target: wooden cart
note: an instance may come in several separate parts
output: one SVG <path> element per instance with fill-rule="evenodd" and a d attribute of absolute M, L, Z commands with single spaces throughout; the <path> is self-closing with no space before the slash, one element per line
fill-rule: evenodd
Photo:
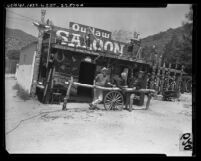
<path fill-rule="evenodd" d="M 97 89 L 101 89 L 105 91 L 106 91 L 106 93 L 103 99 L 104 108 L 108 111 L 109 110 L 122 110 L 124 106 L 125 94 L 126 92 L 130 92 L 134 93 L 136 92 L 141 93 L 145 93 L 148 97 L 146 104 L 146 109 L 150 108 L 149 107 L 150 101 L 152 97 L 155 93 L 155 90 L 149 89 L 143 89 L 137 90 L 134 88 L 124 88 L 124 93 L 121 88 L 115 87 L 105 87 L 94 85 L 78 83 L 79 82 L 73 82 L 73 78 L 72 76 L 70 81 L 65 83 L 66 84 L 68 84 L 68 88 L 67 91 L 66 96 L 64 99 L 63 110 L 64 110 L 68 109 L 66 108 L 67 102 L 70 96 L 70 90 L 72 85 L 85 87 Z"/>

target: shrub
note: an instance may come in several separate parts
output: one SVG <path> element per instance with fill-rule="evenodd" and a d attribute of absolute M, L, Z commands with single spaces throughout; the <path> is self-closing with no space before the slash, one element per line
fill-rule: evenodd
<path fill-rule="evenodd" d="M 18 90 L 20 87 L 20 86 L 17 82 L 13 87 L 14 90 Z"/>
<path fill-rule="evenodd" d="M 15 84 L 13 87 L 13 89 L 17 90 L 17 96 L 23 100 L 26 101 L 26 100 L 30 100 L 31 97 L 27 91 L 22 88 L 19 84 Z"/>

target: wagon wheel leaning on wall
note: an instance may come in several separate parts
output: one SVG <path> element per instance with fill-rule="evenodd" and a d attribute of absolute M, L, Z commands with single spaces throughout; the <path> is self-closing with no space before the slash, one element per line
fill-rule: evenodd
<path fill-rule="evenodd" d="M 107 110 L 122 110 L 124 105 L 124 100 L 123 96 L 120 92 L 116 91 L 111 91 L 107 93 L 104 98 L 104 108 Z"/>

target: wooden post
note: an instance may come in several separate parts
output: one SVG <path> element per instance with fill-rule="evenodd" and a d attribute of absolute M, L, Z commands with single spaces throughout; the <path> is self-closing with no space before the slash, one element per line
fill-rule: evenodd
<path fill-rule="evenodd" d="M 180 84 L 180 88 L 179 88 L 181 92 L 182 84 L 182 79 L 184 67 L 183 64 L 181 69 L 180 76 L 181 80 Z"/>
<path fill-rule="evenodd" d="M 168 88 L 166 89 L 169 89 L 170 85 L 169 79 L 170 81 L 169 77 L 170 79 L 170 73 L 171 67 L 171 63 L 169 63 L 168 74 Z"/>
<path fill-rule="evenodd" d="M 53 79 L 51 81 L 51 90 L 53 88 L 54 84 Z M 55 67 L 53 67 L 52 77 L 54 77 L 55 69 Z"/>
<path fill-rule="evenodd" d="M 96 98 L 95 97 L 96 88 L 95 87 L 95 79 L 93 82 L 94 87 L 93 90 L 93 100 L 94 102 Z"/>
<path fill-rule="evenodd" d="M 165 62 L 163 66 L 163 71 L 162 76 L 163 74 L 162 78 L 163 76 L 162 81 L 162 95 L 164 91 L 165 93 L 166 87 L 166 67 Z"/>
<path fill-rule="evenodd" d="M 136 60 L 141 59 L 141 57 L 142 47 L 139 47 L 139 48 L 136 55 Z M 133 50 L 134 52 L 134 47 Z M 133 52 L 133 54 L 134 54 L 134 53 Z"/>
<path fill-rule="evenodd" d="M 62 110 L 65 110 L 63 111 L 67 110 L 67 107 L 66 107 L 68 100 L 70 96 L 70 93 L 71 87 L 73 83 L 73 78 L 71 75 L 71 77 L 68 88 L 67 89 L 66 96 L 65 96 L 63 105 Z"/>
<path fill-rule="evenodd" d="M 145 110 L 149 110 L 148 109 L 150 105 L 150 103 L 152 96 L 151 94 L 147 94 L 148 99 L 146 103 L 146 107 Z"/>
<path fill-rule="evenodd" d="M 43 102 L 46 102 L 46 95 L 48 88 L 50 79 L 52 72 L 53 69 L 51 68 L 49 72 L 47 80 L 44 91 L 43 96 Z"/>
<path fill-rule="evenodd" d="M 48 52 L 47 59 L 46 68 L 48 68 L 48 64 L 50 55 L 51 47 L 51 42 L 52 32 L 50 30 L 50 34 L 48 48 Z"/>
<path fill-rule="evenodd" d="M 160 86 L 159 88 L 160 83 L 159 85 L 160 81 L 160 68 L 158 68 L 158 70 L 156 78 L 156 90 L 158 94 L 160 91 Z"/>
<path fill-rule="evenodd" d="M 151 89 L 155 89 L 155 84 L 154 86 L 155 82 L 156 70 L 156 66 L 154 65 L 152 69 L 153 69 L 152 72 L 151 85 Z"/>
<path fill-rule="evenodd" d="M 42 9 L 41 12 L 41 21 L 44 25 L 45 21 L 45 18 L 46 10 Z"/>
<path fill-rule="evenodd" d="M 162 75 L 161 80 L 160 87 L 161 91 L 160 89 L 160 94 L 163 94 L 163 89 L 165 76 L 165 64 L 164 62 L 162 69 Z"/>
<path fill-rule="evenodd" d="M 173 89 L 176 90 L 176 76 L 177 70 L 176 72 L 177 68 L 177 63 L 175 66 L 175 70 L 173 80 Z"/>
<path fill-rule="evenodd" d="M 44 31 L 42 29 L 38 28 L 39 29 L 38 38 L 37 54 L 36 55 L 34 64 L 33 77 L 33 82 L 31 90 L 31 95 L 34 96 L 36 92 L 37 80 L 38 82 L 39 68 L 41 59 L 41 55 L 42 43 Z M 41 10 L 41 23 L 44 24 L 45 12 L 46 14 L 45 10 Z"/>

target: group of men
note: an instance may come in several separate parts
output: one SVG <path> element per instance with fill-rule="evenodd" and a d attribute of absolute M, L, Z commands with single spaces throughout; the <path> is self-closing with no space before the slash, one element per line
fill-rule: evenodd
<path fill-rule="evenodd" d="M 124 90 L 126 87 L 138 89 L 136 90 L 143 88 L 143 81 L 144 83 L 143 76 L 143 72 L 139 70 L 138 77 L 136 78 L 131 77 L 128 81 L 128 70 L 126 67 L 120 75 L 113 75 L 111 80 L 107 72 L 108 72 L 108 69 L 105 67 L 104 66 L 101 70 L 101 74 L 100 72 L 95 78 L 95 85 L 101 86 L 105 86 L 112 85 L 114 88 L 115 86 L 121 88 L 123 93 L 125 94 L 125 107 L 130 113 L 132 110 L 133 100 L 135 96 L 135 95 L 139 95 L 138 93 L 128 92 L 127 92 Z M 89 104 L 91 110 L 98 109 L 97 106 L 103 99 L 103 90 L 101 89 L 96 88 L 94 91 L 94 98 L 93 102 Z"/>

